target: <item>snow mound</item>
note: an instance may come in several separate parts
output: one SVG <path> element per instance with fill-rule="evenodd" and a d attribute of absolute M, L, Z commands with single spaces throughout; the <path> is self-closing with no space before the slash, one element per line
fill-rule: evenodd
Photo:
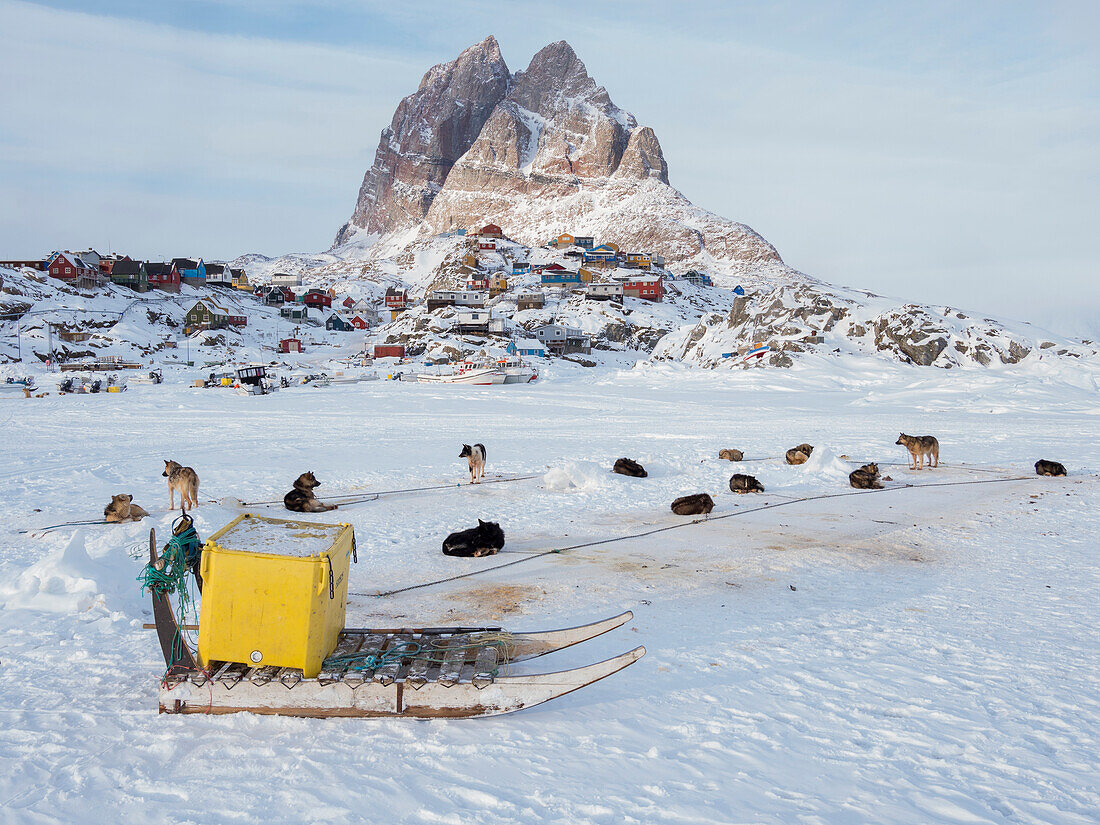
<path fill-rule="evenodd" d="M 89 556 L 85 547 L 84 531 L 77 531 L 66 546 L 35 563 L 16 578 L 14 582 L 0 587 L 0 604 L 6 609 L 28 609 L 54 613 L 67 613 L 84 612 L 92 607 L 100 590 L 95 577 L 104 575 L 105 569 Z"/>
<path fill-rule="evenodd" d="M 559 467 L 553 468 L 544 475 L 544 483 L 547 490 L 557 492 L 592 492 L 606 486 L 608 469 L 594 462 L 588 461 L 570 461 Z"/>

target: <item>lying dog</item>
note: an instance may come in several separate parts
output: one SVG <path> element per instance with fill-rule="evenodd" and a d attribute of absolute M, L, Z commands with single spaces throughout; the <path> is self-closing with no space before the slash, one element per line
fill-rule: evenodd
<path fill-rule="evenodd" d="M 639 478 L 645 478 L 649 475 L 644 468 L 637 462 L 628 458 L 620 458 L 614 463 L 613 470 L 614 473 Z"/>
<path fill-rule="evenodd" d="M 483 444 L 478 443 L 472 446 L 464 444 L 460 453 L 460 458 L 464 457 L 468 459 L 471 484 L 480 482 L 484 474 L 486 459 L 486 451 Z"/>
<path fill-rule="evenodd" d="M 739 462 L 743 460 L 743 452 L 736 449 L 723 449 L 719 451 L 719 459 L 723 459 L 735 462 Z"/>
<path fill-rule="evenodd" d="M 505 540 L 504 533 L 499 524 L 494 522 L 485 522 L 479 519 L 478 527 L 454 533 L 448 536 L 442 544 L 442 551 L 444 555 L 461 557 L 478 557 L 496 554 L 504 546 Z"/>
<path fill-rule="evenodd" d="M 671 509 L 673 513 L 684 516 L 693 515 L 708 514 L 714 509 L 714 503 L 709 494 L 703 493 L 699 493 L 676 498 L 671 505 Z"/>
<path fill-rule="evenodd" d="M 1066 476 L 1067 474 L 1065 467 L 1061 463 L 1053 461 L 1045 460 L 1041 459 L 1035 463 L 1035 470 L 1037 475 L 1046 476 Z"/>
<path fill-rule="evenodd" d="M 740 494 L 763 492 L 765 488 L 754 476 L 743 474 L 734 474 L 731 478 L 729 484 L 731 491 Z"/>
<path fill-rule="evenodd" d="M 296 512 L 318 513 L 337 509 L 339 505 L 327 505 L 317 499 L 312 491 L 321 484 L 315 477 L 312 471 L 301 474 L 293 485 L 293 489 L 284 496 L 284 505 L 288 510 Z"/>
<path fill-rule="evenodd" d="M 133 495 L 128 494 L 112 495 L 112 501 L 104 510 L 105 521 L 109 523 L 122 523 L 140 520 L 148 515 L 147 511 L 137 505 L 132 504 Z"/>
<path fill-rule="evenodd" d="M 902 433 L 895 443 L 906 447 L 908 451 L 911 462 L 909 469 L 918 470 L 923 469 L 925 455 L 929 456 L 929 468 L 938 467 L 939 447 L 938 440 L 933 436 L 910 436 Z M 918 457 L 920 462 L 918 467 Z"/>
<path fill-rule="evenodd" d="M 814 447 L 806 442 L 786 451 L 785 458 L 787 464 L 792 465 L 800 465 L 805 463 L 813 452 Z"/>
<path fill-rule="evenodd" d="M 174 509 L 174 494 L 178 489 L 181 499 L 181 510 L 193 509 L 197 504 L 197 499 L 199 484 L 198 476 L 193 468 L 183 466 L 177 462 L 165 460 L 165 468 L 162 475 L 168 478 L 168 483 L 170 494 L 170 510 Z"/>
<path fill-rule="evenodd" d="M 879 470 L 876 462 L 864 465 L 850 473 L 849 477 L 851 487 L 858 489 L 883 489 L 884 486 L 879 479 Z"/>

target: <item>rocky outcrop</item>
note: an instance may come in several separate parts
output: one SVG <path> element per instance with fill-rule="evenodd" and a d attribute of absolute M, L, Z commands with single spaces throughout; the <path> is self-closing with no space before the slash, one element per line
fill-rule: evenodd
<path fill-rule="evenodd" d="M 373 166 L 365 174 L 353 216 L 337 233 L 335 244 L 340 245 L 358 231 L 379 235 L 417 224 L 423 220 L 456 161 L 469 150 L 508 88 L 509 74 L 495 38 L 490 37 L 465 50 L 453 61 L 433 67 L 424 76 L 417 91 L 401 101 L 388 128 L 382 131 Z"/>
<path fill-rule="evenodd" d="M 525 70 L 509 76 L 492 37 L 428 72 L 417 92 L 403 100 L 379 143 L 373 167 L 366 173 L 353 217 L 337 234 L 336 247 L 354 241 L 368 256 L 391 257 L 410 239 L 491 222 L 502 225 L 511 238 L 535 246 L 563 231 L 593 235 L 633 249 L 658 251 L 671 262 L 726 267 L 733 276 L 744 279 L 752 269 L 772 269 L 764 274 L 778 280 L 790 276 L 775 249 L 751 229 L 695 207 L 669 184 L 668 166 L 656 134 L 613 103 L 606 89 L 596 83 L 568 43 L 562 40 L 540 49 Z"/>

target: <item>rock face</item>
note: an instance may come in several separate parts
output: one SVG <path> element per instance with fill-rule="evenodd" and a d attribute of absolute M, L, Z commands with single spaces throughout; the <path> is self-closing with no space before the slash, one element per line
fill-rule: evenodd
<path fill-rule="evenodd" d="M 463 52 L 455 61 L 432 68 L 424 77 L 417 92 L 401 101 L 390 127 L 383 132 L 372 168 L 365 175 L 354 214 L 336 235 L 336 247 L 355 240 L 358 245 L 375 244 L 379 255 L 390 256 L 397 250 L 387 241 L 400 233 L 400 243 L 407 243 L 407 229 L 420 237 L 490 222 L 503 226 L 510 237 L 534 246 L 564 231 L 592 235 L 634 249 L 659 251 L 671 262 L 726 262 L 740 278 L 744 268 L 774 265 L 785 271 L 777 251 L 748 227 L 698 209 L 669 185 L 668 167 L 656 134 L 612 102 L 606 89 L 596 83 L 568 43 L 562 40 L 540 49 L 525 70 L 509 75 L 495 40 L 491 37 Z"/>
<path fill-rule="evenodd" d="M 359 229 L 379 235 L 422 222 L 456 161 L 468 151 L 508 88 L 509 73 L 496 40 L 492 36 L 465 50 L 452 62 L 435 66 L 425 74 L 417 91 L 401 101 L 388 128 L 382 131 L 373 166 L 364 177 L 353 216 L 337 233 L 336 244 L 341 244 Z"/>

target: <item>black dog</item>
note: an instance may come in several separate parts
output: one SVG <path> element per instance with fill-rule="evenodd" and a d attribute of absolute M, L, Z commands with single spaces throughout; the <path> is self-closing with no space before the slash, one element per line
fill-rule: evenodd
<path fill-rule="evenodd" d="M 671 505 L 671 511 L 678 515 L 692 515 L 709 514 L 713 509 L 714 503 L 711 497 L 705 493 L 699 493 L 680 497 L 674 500 Z"/>
<path fill-rule="evenodd" d="M 731 491 L 740 494 L 759 492 L 764 492 L 764 487 L 754 476 L 743 474 L 734 474 L 731 478 L 729 484 Z"/>
<path fill-rule="evenodd" d="M 645 478 L 649 475 L 642 466 L 637 462 L 628 458 L 620 458 L 615 463 L 613 469 L 614 473 L 640 478 Z"/>
<path fill-rule="evenodd" d="M 478 527 L 454 533 L 448 536 L 442 544 L 443 555 L 463 557 L 478 557 L 495 554 L 504 546 L 505 540 L 504 532 L 498 523 L 486 522 L 478 519 Z"/>
<path fill-rule="evenodd" d="M 1067 474 L 1065 467 L 1061 463 L 1053 461 L 1045 460 L 1041 459 L 1035 463 L 1035 470 L 1037 475 L 1048 476 L 1066 476 Z"/>

